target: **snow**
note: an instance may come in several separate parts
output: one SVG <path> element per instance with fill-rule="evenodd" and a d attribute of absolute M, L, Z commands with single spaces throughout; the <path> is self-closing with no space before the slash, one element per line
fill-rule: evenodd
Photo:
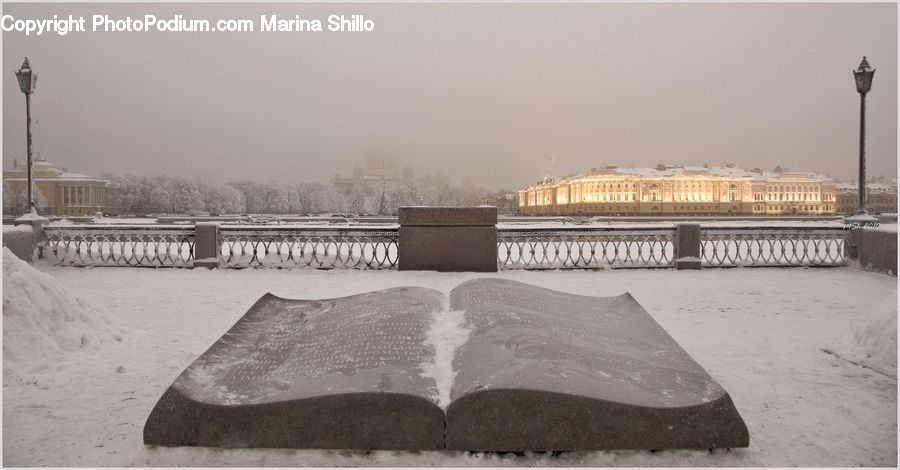
<path fill-rule="evenodd" d="M 445 308 L 434 312 L 434 320 L 427 334 L 426 343 L 434 349 L 434 357 L 432 362 L 427 362 L 419 366 L 423 369 L 423 376 L 432 378 L 436 381 L 437 390 L 436 403 L 445 411 L 451 403 L 450 393 L 457 371 L 451 366 L 457 349 L 466 343 L 471 330 L 467 325 L 464 311 L 454 311 L 450 309 L 449 302 L 445 302 Z"/>
<path fill-rule="evenodd" d="M 855 339 L 866 355 L 860 362 L 866 364 L 874 369 L 896 377 L 897 373 L 897 335 L 898 327 L 897 312 L 897 299 L 893 297 L 885 297 L 866 321 L 865 325 L 855 334 Z"/>
<path fill-rule="evenodd" d="M 897 190 L 896 178 L 892 180 L 891 184 L 866 182 L 866 192 L 892 192 Z M 858 192 L 858 184 L 855 182 L 846 183 L 846 182 L 835 183 L 835 188 L 839 191 L 849 191 Z"/>
<path fill-rule="evenodd" d="M 157 218 L 122 217 L 109 217 L 102 216 L 93 218 L 93 223 L 98 224 L 134 224 L 138 225 L 157 224 Z"/>
<path fill-rule="evenodd" d="M 720 176 L 737 177 L 752 177 L 756 175 L 756 174 L 744 169 L 737 167 L 729 167 L 713 166 L 708 170 L 712 173 Z"/>
<path fill-rule="evenodd" d="M 3 374 L 4 386 L 11 384 L 31 384 L 45 389 L 55 383 L 64 384 L 66 371 L 79 368 L 79 363 L 90 360 L 89 352 L 100 350 L 107 343 L 122 340 L 121 331 L 111 324 L 108 319 L 91 304 L 71 294 L 50 275 L 38 271 L 4 247 L 3 252 Z"/>
<path fill-rule="evenodd" d="M 15 220 L 17 221 L 26 222 L 45 221 L 43 222 L 50 220 L 45 217 L 39 215 L 33 207 L 30 212 L 21 216 Z"/>
<path fill-rule="evenodd" d="M 333 270 L 241 270 L 101 268 L 82 269 L 39 265 L 42 275 L 7 254 L 4 258 L 4 326 L 35 338 L 34 343 L 12 337 L 4 352 L 4 369 L 24 373 L 25 380 L 4 380 L 3 463 L 10 466 L 692 466 L 897 466 L 897 368 L 888 361 L 896 349 L 896 316 L 897 278 L 850 268 L 744 268 L 691 271 L 655 270 L 504 272 L 494 274 Z M 541 453 L 511 454 L 448 452 L 365 452 L 314 450 L 171 448 L 143 446 L 141 430 L 151 409 L 172 381 L 216 340 L 266 291 L 285 298 L 330 298 L 401 286 L 421 286 L 447 293 L 462 282 L 479 277 L 512 279 L 580 295 L 611 296 L 629 292 L 730 395 L 750 430 L 750 448 L 729 450 L 571 452 L 556 456 Z M 446 377 L 451 348 L 446 333 L 461 320 L 450 314 L 431 330 L 432 341 L 446 345 L 433 374 Z M 57 321 L 61 329 L 52 334 L 41 328 L 38 317 L 62 319 L 65 311 L 72 322 Z M 29 302 L 38 310 L 15 310 L 6 298 Z M 24 313 L 28 321 L 19 326 L 6 319 Z M 110 338 L 120 329 L 129 332 L 122 342 Z M 80 334 L 93 333 L 86 346 L 80 346 Z M 71 352 L 58 347 L 65 337 Z M 73 297 L 89 298 L 93 308 Z M 110 325 L 99 319 L 107 311 Z"/>
<path fill-rule="evenodd" d="M 3 235 L 4 239 L 8 237 L 23 236 L 26 234 L 30 241 L 33 233 L 33 226 L 26 224 L 21 225 L 3 225 Z"/>
<path fill-rule="evenodd" d="M 102 179 L 79 173 L 71 172 L 65 172 L 58 175 L 58 178 L 63 179 L 83 179 L 95 181 L 103 181 Z"/>
<path fill-rule="evenodd" d="M 56 220 L 52 221 L 45 225 L 48 227 L 69 227 L 76 226 L 84 224 L 77 224 L 66 218 Z"/>

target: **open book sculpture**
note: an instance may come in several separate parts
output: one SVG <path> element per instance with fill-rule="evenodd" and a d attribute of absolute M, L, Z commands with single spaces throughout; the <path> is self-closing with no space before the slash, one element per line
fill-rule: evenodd
<path fill-rule="evenodd" d="M 479 451 L 705 448 L 747 447 L 748 431 L 727 393 L 652 318 L 629 294 L 605 298 L 578 296 L 506 280 L 478 279 L 458 285 L 448 296 L 431 289 L 404 287 L 328 300 L 289 300 L 266 294 L 236 324 L 178 377 L 152 410 L 144 429 L 145 444 L 172 446 L 261 447 L 408 450 L 449 449 Z"/>

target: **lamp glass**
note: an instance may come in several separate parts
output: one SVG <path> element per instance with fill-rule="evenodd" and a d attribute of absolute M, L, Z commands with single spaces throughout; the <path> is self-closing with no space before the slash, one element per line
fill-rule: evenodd
<path fill-rule="evenodd" d="M 17 79 L 19 83 L 20 89 L 23 93 L 29 94 L 34 91 L 35 86 L 37 77 L 30 69 L 22 69 L 16 72 Z"/>
<path fill-rule="evenodd" d="M 854 76 L 858 93 L 866 93 L 871 90 L 872 79 L 875 71 L 863 71 L 861 72 L 854 72 Z"/>

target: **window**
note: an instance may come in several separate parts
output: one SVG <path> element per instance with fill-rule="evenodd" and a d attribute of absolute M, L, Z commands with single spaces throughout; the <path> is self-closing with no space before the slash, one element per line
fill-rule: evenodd
<path fill-rule="evenodd" d="M 654 183 L 650 185 L 650 200 L 655 202 L 660 200 L 659 199 L 659 185 Z"/>

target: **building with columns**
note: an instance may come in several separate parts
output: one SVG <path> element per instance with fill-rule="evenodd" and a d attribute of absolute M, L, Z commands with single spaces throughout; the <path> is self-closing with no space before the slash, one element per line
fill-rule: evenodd
<path fill-rule="evenodd" d="M 660 165 L 656 168 L 621 168 L 613 166 L 592 170 L 585 174 L 558 179 L 549 177 L 519 191 L 519 213 L 525 215 L 573 214 L 580 215 L 706 215 L 835 214 L 834 181 L 822 176 L 809 173 L 773 173 L 751 172 L 729 165 L 722 167 L 692 167 Z"/>
<path fill-rule="evenodd" d="M 33 163 L 33 172 L 35 192 L 35 201 L 39 213 L 51 215 L 89 215 L 107 211 L 107 194 L 109 182 L 101 178 L 69 172 L 65 169 L 59 169 L 46 160 L 36 159 Z M 17 164 L 14 168 L 3 173 L 4 196 L 3 211 L 5 215 L 17 215 L 23 213 L 26 205 L 27 166 Z"/>
<path fill-rule="evenodd" d="M 835 182 L 826 176 L 807 172 L 785 172 L 783 173 L 762 173 L 757 176 L 754 182 L 754 200 L 753 215 L 833 215 L 837 213 L 837 208 Z"/>

